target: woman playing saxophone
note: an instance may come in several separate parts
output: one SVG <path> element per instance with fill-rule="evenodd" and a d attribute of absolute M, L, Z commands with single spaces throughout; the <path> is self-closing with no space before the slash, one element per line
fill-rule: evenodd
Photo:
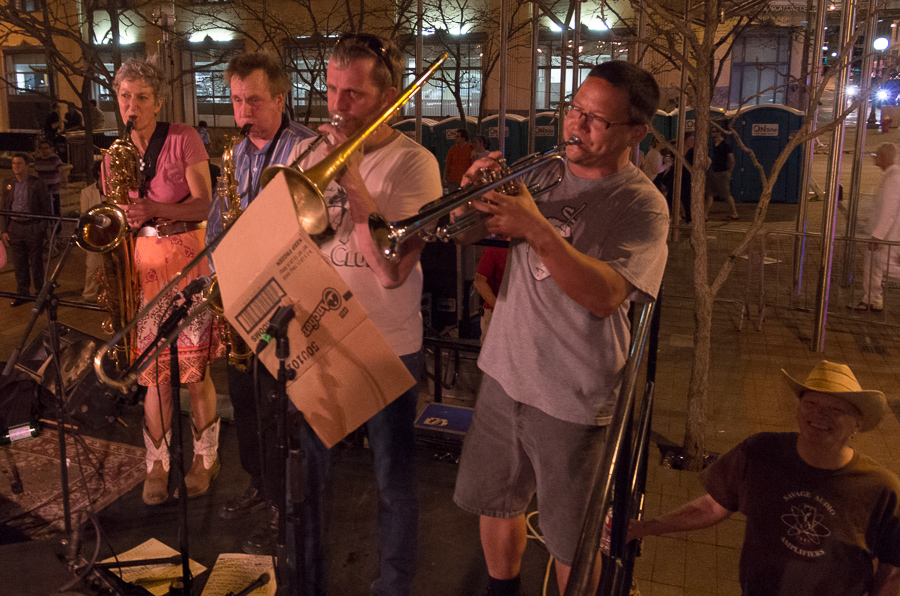
<path fill-rule="evenodd" d="M 122 205 L 130 227 L 136 231 L 134 272 L 138 280 L 141 307 L 149 301 L 203 248 L 205 223 L 212 192 L 206 150 L 196 131 L 187 125 L 161 123 L 155 120 L 163 102 L 166 85 L 165 76 L 152 61 L 130 58 L 116 73 L 114 87 L 122 120 L 134 119 L 134 126 L 130 138 L 142 157 L 142 180 L 140 190 L 132 193 L 133 204 Z M 215 408 L 215 392 L 209 374 L 209 361 L 221 351 L 221 343 L 213 324 L 213 316 L 207 312 L 194 319 L 177 340 L 181 382 L 186 384 L 190 395 L 193 415 L 194 457 L 185 481 L 189 498 L 204 493 L 219 470 L 217 453 L 219 424 Z M 146 386 L 144 439 L 147 449 L 146 461 L 148 474 L 143 486 L 143 498 L 146 504 L 160 504 L 168 498 L 168 445 L 171 435 L 172 398 L 168 351 L 140 375 L 138 383 Z M 162 300 L 160 306 L 138 323 L 134 351 L 140 354 L 156 336 L 159 324 L 166 318 L 171 300 Z M 185 278 L 184 283 L 209 272 L 205 266 L 196 268 Z"/>

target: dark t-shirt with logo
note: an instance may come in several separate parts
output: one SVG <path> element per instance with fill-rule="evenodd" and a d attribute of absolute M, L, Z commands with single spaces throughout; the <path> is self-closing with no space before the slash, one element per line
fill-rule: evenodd
<path fill-rule="evenodd" d="M 849 596 L 866 594 L 872 587 L 875 560 L 900 567 L 900 482 L 896 476 L 873 460 L 855 452 L 852 461 L 838 470 L 819 469 L 806 464 L 796 452 L 797 433 L 762 433 L 752 436 L 720 458 L 702 475 L 705 487 L 714 500 L 730 511 L 739 511 L 748 517 L 740 561 L 740 581 L 744 596 Z"/>

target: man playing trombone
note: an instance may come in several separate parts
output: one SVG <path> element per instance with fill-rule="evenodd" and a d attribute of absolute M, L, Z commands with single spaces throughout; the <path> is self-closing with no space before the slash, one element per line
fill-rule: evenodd
<path fill-rule="evenodd" d="M 244 211 L 260 192 L 262 171 L 269 165 L 286 163 L 289 154 L 301 140 L 315 135 L 308 128 L 290 120 L 284 112 L 284 105 L 290 82 L 280 61 L 268 52 L 245 52 L 232 58 L 225 70 L 225 80 L 230 89 L 236 124 L 240 127 L 250 126 L 249 135 L 232 146 L 232 156 L 237 189 L 219 189 L 211 205 L 208 221 L 206 239 L 208 244 L 223 230 L 223 212 L 229 211 L 222 195 L 234 190 L 240 198 L 240 211 Z M 271 503 L 284 496 L 276 494 L 274 470 L 278 460 L 275 423 L 270 400 L 263 398 L 258 412 L 253 388 L 252 367 L 248 365 L 237 367 L 231 359 L 227 368 L 229 392 L 234 411 L 241 465 L 250 476 L 250 485 L 243 494 L 225 503 L 220 510 L 220 516 L 226 520 L 241 517 L 264 506 L 267 498 Z M 270 508 L 267 516 L 243 543 L 243 550 L 251 554 L 261 554 L 271 549 L 274 532 L 269 528 L 278 509 Z M 261 392 L 263 396 L 275 387 L 275 379 L 260 366 Z M 263 433 L 258 434 L 260 420 L 264 421 Z M 263 463 L 265 457 L 266 479 L 264 484 Z M 266 448 L 260 454 L 260 439 Z"/>
<path fill-rule="evenodd" d="M 369 215 L 378 212 L 391 222 L 417 213 L 420 207 L 442 195 L 441 180 L 437 161 L 427 150 L 386 125 L 366 138 L 361 155 L 353 156 L 325 193 L 333 233 L 320 244 L 323 255 L 332 263 L 416 380 L 422 369 L 422 322 L 420 310 L 422 275 L 419 258 L 424 242 L 419 238 L 405 243 L 397 261 L 389 260 L 377 250 L 368 228 Z M 379 496 L 378 535 L 381 574 L 372 585 L 372 594 L 409 595 L 415 569 L 418 515 L 414 463 L 414 425 L 418 388 L 414 386 L 365 423 L 373 456 Z M 323 159 L 330 149 L 369 126 L 395 101 L 400 85 L 402 62 L 398 51 L 391 42 L 369 34 L 344 34 L 336 44 L 328 64 L 327 79 L 328 108 L 331 115 L 339 117 L 340 124 L 325 124 L 318 129 L 330 137 L 326 146 L 319 147 L 299 164 L 305 169 Z M 322 513 L 313 511 L 304 522 L 315 522 Z M 307 554 L 321 561 L 322 553 Z M 309 500 L 321 505 L 314 493 Z"/>
<path fill-rule="evenodd" d="M 630 152 L 646 135 L 660 96 L 657 84 L 646 71 L 620 60 L 596 65 L 565 109 L 564 138 L 578 137 L 580 142 L 566 148 L 566 168 L 561 183 L 535 202 L 522 184 L 516 197 L 489 191 L 486 202 L 474 201 L 475 208 L 491 215 L 486 224 L 488 232 L 511 237 L 509 260 L 479 364 L 484 373 L 473 422 L 466 436 L 454 498 L 459 506 L 480 516 L 480 534 L 488 569 L 491 595 L 520 594 L 519 573 L 526 542 L 525 511 L 536 494 L 544 540 L 555 560 L 559 590 L 564 593 L 609 423 L 622 379 L 630 337 L 627 313 L 631 301 L 654 300 L 662 278 L 667 252 L 668 210 L 664 199 L 644 174 L 629 161 Z M 526 182 L 546 179 L 548 171 L 535 171 Z M 467 176 L 490 161 L 482 159 L 475 163 Z M 555 178 L 558 168 L 547 166 Z"/>

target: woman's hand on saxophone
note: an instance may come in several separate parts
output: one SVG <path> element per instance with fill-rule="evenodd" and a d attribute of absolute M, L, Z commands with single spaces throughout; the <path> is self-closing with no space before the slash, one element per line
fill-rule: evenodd
<path fill-rule="evenodd" d="M 160 204 L 152 199 L 142 198 L 133 199 L 133 204 L 119 205 L 125 211 L 128 223 L 132 229 L 136 229 L 144 223 L 158 216 L 158 208 Z"/>

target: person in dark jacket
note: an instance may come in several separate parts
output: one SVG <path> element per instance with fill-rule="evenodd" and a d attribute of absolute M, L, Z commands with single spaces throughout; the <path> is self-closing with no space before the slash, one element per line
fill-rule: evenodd
<path fill-rule="evenodd" d="M 0 234 L 4 243 L 8 245 L 13 258 L 18 297 L 10 302 L 13 307 L 23 305 L 32 295 L 30 289 L 33 285 L 35 293 L 40 291 L 44 282 L 43 246 L 46 224 L 45 220 L 3 214 L 0 218 Z M 37 177 L 28 174 L 28 156 L 23 153 L 16 153 L 12 159 L 13 176 L 5 180 L 0 188 L 0 210 L 47 215 L 51 213 L 50 195 L 44 182 Z"/>

